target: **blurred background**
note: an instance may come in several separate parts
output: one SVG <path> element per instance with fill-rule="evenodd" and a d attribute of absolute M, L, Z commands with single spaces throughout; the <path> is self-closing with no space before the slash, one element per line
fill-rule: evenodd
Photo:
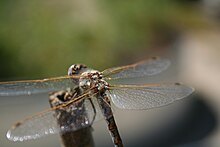
<path fill-rule="evenodd" d="M 0 81 L 28 79 L 37 79 L 56 76 L 66 75 L 68 67 L 75 63 L 82 63 L 88 66 L 101 71 L 109 67 L 129 64 L 148 57 L 159 56 L 170 59 L 172 64 L 169 70 L 157 76 L 130 81 L 123 81 L 129 83 L 142 83 L 179 81 L 195 87 L 196 92 L 188 98 L 168 106 L 147 111 L 123 111 L 116 109 L 115 117 L 125 146 L 168 146 L 192 147 L 203 146 L 220 146 L 220 131 L 219 127 L 220 107 L 220 29 L 219 25 L 220 15 L 220 0 L 143 0 L 129 1 L 67 0 L 63 1 L 55 0 L 21 0 L 17 1 L 5 0 L 0 0 Z M 43 95 L 14 97 L 0 97 L 0 143 L 2 147 L 20 147 L 29 146 L 36 147 L 40 146 L 59 147 L 59 135 L 54 135 L 32 141 L 15 143 L 7 140 L 5 134 L 12 124 L 17 121 L 49 107 L 47 94 Z M 106 127 L 105 121 L 99 121 L 93 125 L 93 136 L 96 146 L 112 146 L 112 142 Z"/>

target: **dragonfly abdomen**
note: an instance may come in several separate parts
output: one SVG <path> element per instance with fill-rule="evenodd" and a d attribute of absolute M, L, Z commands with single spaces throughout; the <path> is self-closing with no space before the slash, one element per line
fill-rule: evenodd
<path fill-rule="evenodd" d="M 115 121 L 111 107 L 110 101 L 107 95 L 106 94 L 102 94 L 97 97 L 99 105 L 101 109 L 108 126 L 108 128 L 112 137 L 112 139 L 114 143 L 115 147 L 123 147 L 122 139 L 121 138 Z"/>

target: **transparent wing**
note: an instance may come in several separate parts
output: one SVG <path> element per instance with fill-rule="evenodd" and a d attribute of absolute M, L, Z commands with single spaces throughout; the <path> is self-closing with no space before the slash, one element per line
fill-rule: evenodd
<path fill-rule="evenodd" d="M 104 70 L 103 73 L 103 74 L 107 79 L 111 79 L 128 78 L 141 77 L 146 76 L 150 76 L 158 74 L 165 70 L 169 67 L 170 63 L 170 61 L 166 59 L 163 59 L 155 57 L 153 58 L 139 62 L 138 63 L 125 66 L 112 68 Z"/>
<path fill-rule="evenodd" d="M 114 104 L 118 107 L 122 109 L 149 109 L 151 108 L 163 106 L 171 103 L 175 101 L 183 98 L 189 95 L 194 91 L 192 88 L 182 85 L 175 83 L 177 84 L 162 84 L 142 85 L 137 86 L 133 85 L 118 85 L 114 87 L 110 88 L 110 97 L 111 97 Z"/>
<path fill-rule="evenodd" d="M 7 133 L 7 138 L 12 141 L 23 141 L 32 139 L 36 139 L 47 135 L 59 133 L 63 133 L 71 131 L 75 131 L 89 126 L 93 123 L 95 115 L 93 108 L 93 107 L 88 99 L 85 99 L 84 104 L 85 108 L 85 112 L 81 113 L 79 112 L 83 109 L 80 107 L 75 107 L 73 103 L 73 105 L 71 105 L 72 112 L 76 114 L 75 116 L 71 117 L 66 117 L 64 113 L 65 109 L 58 110 L 62 112 L 62 117 L 65 117 L 66 121 L 61 124 L 58 125 L 56 116 L 60 116 L 56 114 L 57 108 L 54 112 L 52 109 L 45 111 L 39 114 L 35 115 L 15 124 Z"/>
<path fill-rule="evenodd" d="M 46 135 L 58 133 L 60 131 L 56 120 L 54 116 L 52 116 L 56 113 L 52 111 L 48 111 L 26 119 L 22 121 L 17 123 L 9 130 L 8 129 L 7 135 L 6 135 L 9 140 L 14 141 L 24 141 L 26 140 L 39 138 Z"/>
<path fill-rule="evenodd" d="M 28 95 L 32 94 L 48 92 L 60 90 L 65 89 L 69 87 L 74 87 L 78 85 L 77 82 L 78 77 L 76 76 L 66 76 L 62 77 L 59 77 L 46 79 L 40 80 L 28 80 L 24 81 L 6 82 L 0 82 L 0 96 L 9 96 L 24 95 Z"/>

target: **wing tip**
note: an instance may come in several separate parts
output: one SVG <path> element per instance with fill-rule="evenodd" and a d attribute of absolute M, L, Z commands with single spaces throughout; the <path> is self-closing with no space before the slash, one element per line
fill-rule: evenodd
<path fill-rule="evenodd" d="M 13 133 L 13 128 L 9 130 L 8 130 L 6 134 L 7 139 L 14 142 L 21 142 L 29 140 L 34 139 L 40 138 L 40 135 L 39 134 L 31 135 L 25 135 L 23 136 L 13 135 L 12 131 Z"/>
<path fill-rule="evenodd" d="M 177 99 L 181 99 L 189 96 L 195 92 L 195 88 L 194 88 L 190 86 L 185 85 L 181 83 L 174 83 L 175 86 L 181 86 L 185 89 L 182 91 L 184 91 L 182 96 Z"/>
<path fill-rule="evenodd" d="M 22 137 L 17 136 L 13 135 L 11 130 L 9 130 L 6 134 L 7 139 L 14 142 L 19 142 L 17 141 L 21 142 L 26 140 L 28 139 L 25 139 Z"/>
<path fill-rule="evenodd" d="M 175 82 L 177 83 L 174 83 L 174 85 L 179 86 L 183 86 L 191 90 L 191 92 L 194 92 L 195 90 L 195 88 L 191 86 L 187 86 L 179 82 Z"/>

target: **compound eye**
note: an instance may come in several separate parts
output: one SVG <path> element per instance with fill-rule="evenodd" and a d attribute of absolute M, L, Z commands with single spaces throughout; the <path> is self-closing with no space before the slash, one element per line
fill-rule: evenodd
<path fill-rule="evenodd" d="M 68 74 L 69 76 L 79 74 L 82 69 L 85 68 L 86 68 L 86 66 L 81 64 L 74 64 L 70 66 L 68 70 Z"/>
<path fill-rule="evenodd" d="M 74 74 L 75 73 L 75 69 L 74 71 L 76 65 L 74 64 L 70 66 L 68 70 L 68 75 L 70 76 Z"/>

